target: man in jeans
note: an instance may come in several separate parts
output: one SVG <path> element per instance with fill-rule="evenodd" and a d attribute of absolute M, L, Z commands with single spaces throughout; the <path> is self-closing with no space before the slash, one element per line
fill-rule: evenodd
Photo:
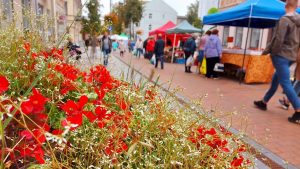
<path fill-rule="evenodd" d="M 300 37 L 300 16 L 295 12 L 298 3 L 297 0 L 287 0 L 286 5 L 286 15 L 282 17 L 277 25 L 271 42 L 263 53 L 264 54 L 271 54 L 272 63 L 276 70 L 276 71 L 273 77 L 272 83 L 270 88 L 261 101 L 255 101 L 254 103 L 259 109 L 263 110 L 267 110 L 267 103 L 272 97 L 275 93 L 279 85 L 280 84 L 288 98 L 292 104 L 295 110 L 294 116 L 288 118 L 289 121 L 295 123 L 299 122 L 300 118 L 300 101 L 294 89 L 290 80 L 290 65 L 296 61 L 298 57 L 298 53 L 300 42 L 299 35 Z"/>
<path fill-rule="evenodd" d="M 109 37 L 107 32 L 105 32 L 102 38 L 102 50 L 104 58 L 104 65 L 107 66 L 108 64 L 108 57 L 111 52 L 112 48 L 112 41 Z"/>
<path fill-rule="evenodd" d="M 160 34 L 158 35 L 158 39 L 155 43 L 154 51 L 156 59 L 155 68 L 159 67 L 158 66 L 158 60 L 160 60 L 161 64 L 161 69 L 165 68 L 164 67 L 164 53 L 165 43 L 162 39 L 162 35 Z"/>

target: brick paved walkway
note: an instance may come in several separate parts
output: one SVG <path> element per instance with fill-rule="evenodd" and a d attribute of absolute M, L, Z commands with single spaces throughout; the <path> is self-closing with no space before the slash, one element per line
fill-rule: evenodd
<path fill-rule="evenodd" d="M 268 106 L 268 111 L 264 112 L 253 107 L 253 100 L 260 99 L 268 88 L 270 85 L 240 85 L 236 80 L 223 77 L 223 78 L 216 80 L 207 79 L 200 75 L 194 73 L 189 74 L 184 73 L 184 65 L 174 64 L 165 64 L 165 70 L 156 69 L 150 64 L 148 60 L 142 59 L 138 59 L 128 54 L 121 59 L 134 67 L 148 77 L 154 68 L 155 73 L 155 77 L 159 76 L 159 83 L 162 84 L 172 81 L 172 89 L 178 87 L 182 88 L 181 94 L 189 99 L 197 101 L 201 100 L 204 108 L 208 111 L 214 110 L 214 115 L 222 120 L 232 124 L 233 127 L 241 131 L 269 150 L 288 162 L 300 168 L 300 125 L 291 124 L 287 120 L 288 117 L 293 114 L 293 110 L 287 111 L 283 110 L 279 107 L 278 100 L 283 96 L 279 93 L 271 100 Z"/>

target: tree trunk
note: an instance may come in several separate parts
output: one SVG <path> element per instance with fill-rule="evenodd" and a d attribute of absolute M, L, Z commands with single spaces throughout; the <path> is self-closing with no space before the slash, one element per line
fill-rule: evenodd
<path fill-rule="evenodd" d="M 97 43 L 97 36 L 93 35 L 92 40 L 92 57 L 95 58 L 96 49 Z"/>

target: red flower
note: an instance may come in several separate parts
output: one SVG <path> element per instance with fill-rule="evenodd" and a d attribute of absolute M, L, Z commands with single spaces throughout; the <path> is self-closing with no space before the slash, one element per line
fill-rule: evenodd
<path fill-rule="evenodd" d="M 243 156 L 239 156 L 239 157 L 234 159 L 231 163 L 231 166 L 234 167 L 240 167 L 242 164 L 244 159 Z"/>
<path fill-rule="evenodd" d="M 1 94 L 7 91 L 9 87 L 9 82 L 5 76 L 1 76 L 0 74 L 0 94 Z"/>
<path fill-rule="evenodd" d="M 125 101 L 122 99 L 119 104 L 120 108 L 125 111 L 125 109 L 126 111 L 128 107 Z"/>
<path fill-rule="evenodd" d="M 124 152 L 128 150 L 128 148 L 127 144 L 123 141 L 119 139 L 120 140 L 115 140 L 111 139 L 108 141 L 108 145 L 105 147 L 104 151 L 106 155 L 110 156 L 115 153 L 120 153 Z"/>
<path fill-rule="evenodd" d="M 25 42 L 27 43 L 24 43 L 24 48 L 27 53 L 29 53 L 31 50 L 31 44 L 29 42 Z"/>
<path fill-rule="evenodd" d="M 36 139 L 37 143 L 40 144 L 44 143 L 46 140 L 46 138 L 44 134 L 46 132 L 42 129 L 34 129 L 32 133 L 30 131 L 26 130 L 22 131 L 20 134 L 20 136 L 26 138 L 24 139 L 29 140 Z"/>
<path fill-rule="evenodd" d="M 246 146 L 245 145 L 241 145 L 238 149 L 238 151 L 239 153 L 247 151 L 246 150 Z"/>
<path fill-rule="evenodd" d="M 86 111 L 82 113 L 88 118 L 91 123 L 93 123 L 97 118 L 97 117 L 94 113 L 89 111 Z"/>
<path fill-rule="evenodd" d="M 204 135 L 209 134 L 207 135 L 212 135 L 212 136 L 217 134 L 216 130 L 213 128 L 212 128 L 204 133 L 206 134 Z"/>
<path fill-rule="evenodd" d="M 54 135 L 61 135 L 63 132 L 63 130 L 53 130 L 52 133 Z"/>
<path fill-rule="evenodd" d="M 37 114 L 41 113 L 44 109 L 44 107 L 48 99 L 44 97 L 44 96 L 40 94 L 38 90 L 34 89 L 33 90 L 33 95 L 30 96 L 28 101 L 22 102 L 21 107 L 22 112 L 28 115 L 28 114 L 33 113 Z"/>
<path fill-rule="evenodd" d="M 88 97 L 86 96 L 81 96 L 78 103 L 75 102 L 71 100 L 67 101 L 61 108 L 66 112 L 67 116 L 66 121 L 63 121 L 62 125 L 65 126 L 69 126 L 69 123 L 74 124 L 77 126 L 71 128 L 74 129 L 82 125 L 82 117 L 83 113 L 86 113 L 83 110 L 84 106 L 86 105 L 88 101 Z"/>

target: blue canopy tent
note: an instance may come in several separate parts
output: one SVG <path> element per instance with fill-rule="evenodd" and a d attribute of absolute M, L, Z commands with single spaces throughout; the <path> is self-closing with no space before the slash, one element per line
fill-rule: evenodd
<path fill-rule="evenodd" d="M 204 16 L 203 23 L 207 25 L 212 25 L 235 26 L 240 27 L 259 28 L 269 28 L 274 27 L 276 23 L 279 19 L 281 17 L 285 14 L 285 3 L 279 0 L 247 0 L 239 5 L 224 11 L 215 14 Z"/>
<path fill-rule="evenodd" d="M 202 22 L 206 25 L 215 25 L 230 26 L 243 27 L 247 27 L 248 29 L 246 40 L 242 69 L 244 69 L 245 60 L 246 52 L 248 44 L 249 32 L 250 28 L 271 28 L 275 26 L 277 22 L 285 13 L 285 3 L 279 0 L 248 0 L 240 4 L 227 10 L 214 14 L 205 16 Z"/>

